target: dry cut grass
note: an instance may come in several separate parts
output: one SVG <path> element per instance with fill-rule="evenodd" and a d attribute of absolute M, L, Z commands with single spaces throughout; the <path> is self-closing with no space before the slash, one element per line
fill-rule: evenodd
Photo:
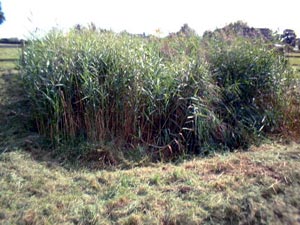
<path fill-rule="evenodd" d="M 177 165 L 171 164 L 155 164 L 145 167 L 133 168 L 126 170 L 103 170 L 93 171 L 78 167 L 71 169 L 60 165 L 58 161 L 50 160 L 46 158 L 34 158 L 31 152 L 18 151 L 8 152 L 0 154 L 0 183 L 1 187 L 0 196 L 0 224 L 7 224 L 299 224 L 300 218 L 300 144 L 293 143 L 289 145 L 267 144 L 258 148 L 254 147 L 248 152 L 223 155 L 216 155 L 207 159 L 194 159 Z"/>

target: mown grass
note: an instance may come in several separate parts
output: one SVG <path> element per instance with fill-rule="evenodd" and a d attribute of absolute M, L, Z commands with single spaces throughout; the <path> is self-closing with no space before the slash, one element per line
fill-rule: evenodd
<path fill-rule="evenodd" d="M 298 224 L 300 219 L 299 213 L 300 203 L 300 146 L 296 144 L 287 145 L 269 144 L 257 148 L 253 147 L 249 152 L 217 155 L 207 159 L 195 159 L 177 165 L 171 164 L 155 164 L 151 166 L 124 170 L 111 170 L 91 171 L 80 168 L 67 169 L 60 165 L 56 161 L 35 159 L 30 152 L 18 151 L 4 153 L 0 154 L 0 183 L 1 187 L 0 196 L 0 224 L 188 224 Z"/>
<path fill-rule="evenodd" d="M 21 77 L 18 69 L 18 59 L 20 56 L 21 51 L 16 48 L 0 48 L 0 59 L 5 59 L 12 58 L 16 59 L 16 62 L 0 62 L 0 125 L 0 153 L 4 151 L 11 150 L 15 149 L 23 143 L 24 139 L 28 134 L 29 127 L 25 124 L 30 121 L 27 107 L 23 89 L 21 83 Z"/>

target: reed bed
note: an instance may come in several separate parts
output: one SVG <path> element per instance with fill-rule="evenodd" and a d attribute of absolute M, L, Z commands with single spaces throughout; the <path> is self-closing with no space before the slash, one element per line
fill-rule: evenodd
<path fill-rule="evenodd" d="M 246 146 L 258 136 L 276 128 L 280 119 L 280 94 L 282 90 L 286 64 L 274 50 L 264 43 L 258 43 L 245 39 L 222 40 L 215 38 L 205 41 L 195 35 L 191 36 L 179 35 L 165 38 L 145 37 L 123 33 L 118 34 L 108 31 L 98 31 L 87 29 L 75 29 L 65 33 L 54 30 L 42 38 L 31 40 L 24 51 L 24 56 L 22 65 L 23 83 L 31 104 L 30 110 L 38 132 L 50 138 L 54 144 L 77 142 L 102 143 L 114 142 L 115 146 L 125 149 L 137 150 L 143 149 L 145 153 L 160 158 L 173 158 L 188 153 L 205 153 L 214 148 L 232 149 Z"/>

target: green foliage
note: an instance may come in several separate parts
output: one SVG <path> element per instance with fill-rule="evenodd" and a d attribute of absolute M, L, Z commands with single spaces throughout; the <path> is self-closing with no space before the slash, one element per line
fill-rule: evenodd
<path fill-rule="evenodd" d="M 205 39 L 216 38 L 220 38 L 227 39 L 239 37 L 246 38 L 254 40 L 258 40 L 269 43 L 278 40 L 278 36 L 272 32 L 273 31 L 267 28 L 256 28 L 250 27 L 245 23 L 242 21 L 238 21 L 234 23 L 231 23 L 228 25 L 222 28 L 215 29 L 213 32 L 209 31 L 205 31 L 203 35 L 204 40 Z"/>
<path fill-rule="evenodd" d="M 3 11 L 2 10 L 1 1 L 0 4 L 0 25 L 5 21 L 5 17 Z"/>
<path fill-rule="evenodd" d="M 45 134 L 57 143 L 63 140 L 72 140 L 81 138 L 94 142 L 104 142 L 118 139 L 131 145 L 143 144 L 173 151 L 173 147 L 183 151 L 182 146 L 187 145 L 193 137 L 194 129 L 194 122 L 198 117 L 196 112 L 200 107 L 209 112 L 209 102 L 203 98 L 204 94 L 209 95 L 211 91 L 207 87 L 209 77 L 207 67 L 196 54 L 194 58 L 186 55 L 192 53 L 185 51 L 186 45 L 199 45 L 197 39 L 191 39 L 189 43 L 185 43 L 186 39 L 175 39 L 170 41 L 173 54 L 164 51 L 161 40 L 154 38 L 144 39 L 126 34 L 116 34 L 109 32 L 80 31 L 75 30 L 65 34 L 55 31 L 40 40 L 33 40 L 28 46 L 24 53 L 24 63 L 23 68 L 24 84 L 32 103 L 32 114 L 37 122 L 37 127 L 41 134 Z M 203 123 L 207 122 L 207 118 L 203 118 Z"/>
<path fill-rule="evenodd" d="M 215 40 L 208 43 L 204 49 L 200 38 L 195 35 L 175 35 L 162 39 L 154 37 L 143 38 L 125 33 L 117 34 L 107 31 L 98 32 L 93 29 L 75 29 L 65 34 L 54 30 L 41 39 L 32 40 L 24 51 L 23 76 L 24 86 L 32 105 L 31 110 L 39 132 L 51 138 L 54 143 L 85 141 L 96 143 L 114 142 L 120 147 L 138 149 L 142 145 L 153 158 L 168 159 L 190 152 L 203 152 L 217 146 L 233 148 L 242 146 L 250 141 L 249 137 L 264 130 L 267 124 L 270 128 L 274 125 L 272 108 L 280 87 L 280 75 L 284 68 L 273 51 L 264 46 L 245 40 L 236 40 L 224 44 Z M 271 104 L 263 104 L 266 99 Z"/>
<path fill-rule="evenodd" d="M 216 83 L 220 88 L 222 97 L 222 104 L 219 105 L 218 112 L 224 123 L 224 128 L 227 133 L 226 138 L 226 144 L 232 147 L 237 147 L 247 145 L 253 136 L 265 131 L 273 131 L 279 123 L 279 118 L 280 96 L 286 71 L 286 63 L 284 59 L 276 54 L 274 50 L 267 45 L 261 42 L 255 42 L 249 39 L 242 39 L 236 38 L 231 40 L 215 39 L 211 40 L 208 56 L 213 78 Z"/>

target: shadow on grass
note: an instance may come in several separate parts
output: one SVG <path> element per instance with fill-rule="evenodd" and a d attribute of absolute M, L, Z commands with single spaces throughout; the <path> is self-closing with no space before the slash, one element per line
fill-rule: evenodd
<path fill-rule="evenodd" d="M 46 143 L 44 139 L 34 130 L 33 125 L 33 121 L 30 120 L 30 115 L 29 104 L 25 97 L 24 91 L 22 87 L 20 71 L 13 69 L 1 69 L 0 74 L 0 154 L 11 151 L 15 151 L 24 150 L 32 153 L 33 158 L 40 160 L 44 160 L 46 155 L 49 160 L 49 150 L 47 154 L 47 152 L 44 148 L 46 147 Z"/>

